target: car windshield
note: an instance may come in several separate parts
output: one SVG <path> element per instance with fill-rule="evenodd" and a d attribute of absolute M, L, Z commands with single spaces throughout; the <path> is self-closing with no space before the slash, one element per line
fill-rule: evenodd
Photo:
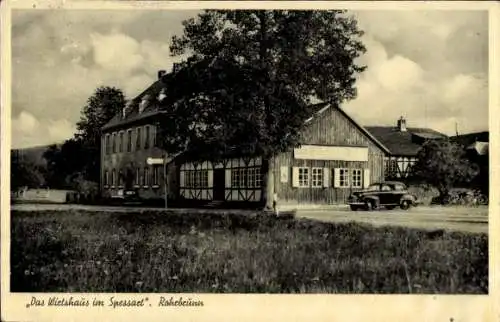
<path fill-rule="evenodd" d="M 393 189 L 388 185 L 382 185 L 382 186 L 381 190 L 384 191 L 390 191 Z"/>

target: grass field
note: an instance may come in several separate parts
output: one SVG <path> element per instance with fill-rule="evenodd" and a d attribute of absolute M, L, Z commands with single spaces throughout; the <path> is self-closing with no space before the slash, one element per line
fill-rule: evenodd
<path fill-rule="evenodd" d="M 488 292 L 488 238 L 486 234 L 451 233 L 442 231 L 429 232 L 403 228 L 376 228 L 366 225 L 325 223 L 302 219 L 276 219 L 262 215 L 247 216 L 231 214 L 210 215 L 206 214 L 144 213 L 114 213 L 74 211 L 70 212 L 25 212 L 13 211 L 11 225 L 11 292 L 131 292 L 316 293 L 453 293 L 484 294 Z"/>

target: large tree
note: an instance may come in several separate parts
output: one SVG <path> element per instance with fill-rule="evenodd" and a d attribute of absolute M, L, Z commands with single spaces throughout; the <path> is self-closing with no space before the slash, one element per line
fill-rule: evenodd
<path fill-rule="evenodd" d="M 184 35 L 172 38 L 171 51 L 173 56 L 188 56 L 185 60 L 175 66 L 174 71 L 167 81 L 168 97 L 163 102 L 163 107 L 169 111 L 161 122 L 163 145 L 169 152 L 195 151 L 199 157 L 217 158 L 224 154 L 230 147 L 235 146 L 243 153 L 264 155 L 264 161 L 271 161 L 274 155 L 300 143 L 300 135 L 305 120 L 312 115 L 311 100 L 315 99 L 335 104 L 339 104 L 356 96 L 355 82 L 357 74 L 366 69 L 354 61 L 366 50 L 359 39 L 362 34 L 355 19 L 344 12 L 336 10 L 330 11 L 234 10 L 216 11 L 210 10 L 184 22 Z M 264 162 L 272 168 L 264 170 L 264 183 L 268 180 L 273 172 L 272 162 Z M 268 197 L 267 193 L 263 193 L 264 202 Z"/>
<path fill-rule="evenodd" d="M 92 181 L 99 182 L 100 174 L 101 129 L 107 123 L 125 107 L 126 101 L 125 96 L 121 90 L 115 87 L 103 86 L 96 89 L 94 93 L 88 100 L 82 111 L 81 119 L 77 124 L 77 132 L 75 135 L 75 140 L 81 143 L 85 152 L 85 163 L 83 171 L 85 179 Z"/>
<path fill-rule="evenodd" d="M 448 140 L 432 140 L 425 143 L 418 154 L 418 160 L 414 167 L 415 176 L 427 183 L 432 185 L 438 189 L 442 199 L 448 196 L 450 189 L 455 186 L 467 184 L 471 182 L 479 172 L 476 164 L 469 162 L 463 147 Z"/>

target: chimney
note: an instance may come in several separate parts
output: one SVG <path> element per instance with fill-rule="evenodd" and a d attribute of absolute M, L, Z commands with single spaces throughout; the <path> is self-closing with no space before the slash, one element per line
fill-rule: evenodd
<path fill-rule="evenodd" d="M 160 81 L 165 74 L 166 74 L 166 70 L 159 70 L 158 73 L 158 78 Z"/>
<path fill-rule="evenodd" d="M 403 117 L 402 115 L 399 120 L 397 122 L 397 129 L 401 132 L 406 132 L 407 130 L 406 125 L 406 121 Z"/>

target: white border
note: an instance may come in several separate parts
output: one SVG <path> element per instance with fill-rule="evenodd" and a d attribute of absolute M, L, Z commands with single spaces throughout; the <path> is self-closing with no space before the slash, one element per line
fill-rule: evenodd
<path fill-rule="evenodd" d="M 35 1 L 18 0 L 8 2 L 2 1 L 1 40 L 2 55 L 1 60 L 1 151 L 2 155 L 1 196 L 2 215 L 1 236 L 2 271 L 1 296 L 1 319 L 6 321 L 105 320 L 125 320 L 129 319 L 182 321 L 203 320 L 225 321 L 260 320 L 353 321 L 450 321 L 450 317 L 457 321 L 493 321 L 499 319 L 498 270 L 496 263 L 498 248 L 498 182 L 500 175 L 499 148 L 499 119 L 498 115 L 500 66 L 498 62 L 499 8 L 495 2 L 474 2 L 470 1 L 454 2 L 405 2 L 401 1 L 381 2 L 307 2 L 303 1 L 291 2 L 280 1 L 270 2 L 215 2 L 107 1 Z M 447 296 L 357 295 L 353 296 L 339 295 L 241 295 L 175 294 L 179 296 L 203 299 L 205 306 L 201 308 L 167 308 L 157 307 L 142 309 L 104 309 L 93 308 L 79 309 L 25 308 L 25 303 L 30 299 L 29 295 L 8 294 L 9 289 L 10 201 L 10 150 L 11 142 L 10 105 L 11 101 L 10 30 L 10 12 L 11 8 L 30 9 L 34 7 L 49 9 L 131 9 L 135 10 L 225 8 L 237 9 L 276 8 L 312 9 L 327 8 L 362 10 L 403 10 L 408 9 L 465 10 L 490 10 L 490 26 L 489 30 L 490 46 L 490 60 L 489 81 L 490 108 L 489 113 L 491 186 L 490 208 L 490 296 Z M 98 297 L 105 300 L 112 294 L 72 294 L 73 296 Z M 152 299 L 160 298 L 158 294 L 129 295 L 139 297 L 148 296 Z"/>

